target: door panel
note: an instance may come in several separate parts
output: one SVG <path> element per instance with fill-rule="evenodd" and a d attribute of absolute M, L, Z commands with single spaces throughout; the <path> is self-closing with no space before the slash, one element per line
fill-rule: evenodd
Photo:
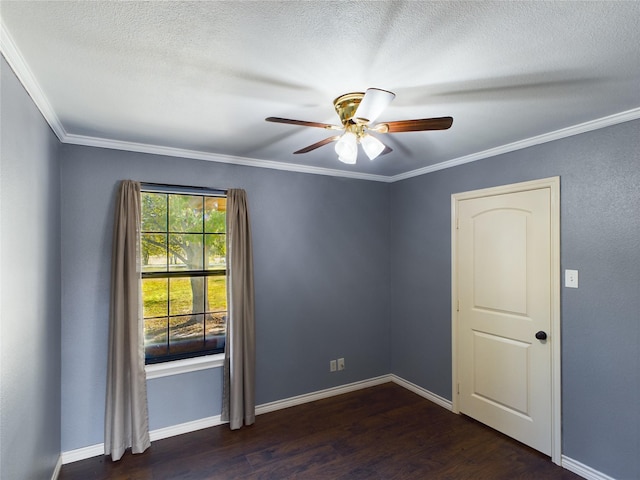
<path fill-rule="evenodd" d="M 460 411 L 547 454 L 551 453 L 551 342 L 536 340 L 536 331 L 550 332 L 551 306 L 551 258 L 550 189 L 541 189 L 467 199 L 458 202 L 457 260 L 458 316 L 458 370 Z"/>
<path fill-rule="evenodd" d="M 473 220 L 473 245 L 481 245 L 483 249 L 482 255 L 474 255 L 473 281 L 474 307 L 506 312 L 526 314 L 527 293 L 526 288 L 526 232 L 527 212 L 503 209 L 479 213 Z M 500 236 L 495 235 L 496 231 L 502 232 Z M 500 271 L 500 275 L 495 274 Z"/>
<path fill-rule="evenodd" d="M 474 375 L 473 395 L 502 408 L 527 415 L 528 410 L 528 391 L 529 379 L 527 374 L 522 375 L 521 372 L 528 372 L 529 354 L 530 343 L 516 341 L 511 339 L 475 331 L 474 336 L 473 361 Z M 503 388 L 504 383 L 509 385 L 508 389 Z"/>

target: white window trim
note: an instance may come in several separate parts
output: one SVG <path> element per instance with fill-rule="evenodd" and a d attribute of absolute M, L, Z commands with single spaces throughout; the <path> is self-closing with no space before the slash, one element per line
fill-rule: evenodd
<path fill-rule="evenodd" d="M 178 360 L 147 365 L 145 366 L 146 378 L 147 380 L 186 373 L 215 368 L 221 368 L 224 364 L 224 353 L 202 356 Z"/>

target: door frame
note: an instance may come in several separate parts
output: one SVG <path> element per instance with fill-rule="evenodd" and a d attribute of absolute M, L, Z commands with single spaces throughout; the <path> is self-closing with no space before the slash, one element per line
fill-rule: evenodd
<path fill-rule="evenodd" d="M 457 240 L 457 229 L 459 202 L 463 200 L 548 188 L 550 192 L 550 219 L 551 273 L 550 284 L 551 290 L 550 335 L 554 340 L 551 346 L 551 458 L 555 464 L 560 465 L 562 460 L 561 444 L 561 325 L 560 294 L 561 282 L 560 259 L 560 176 L 453 194 L 451 196 L 451 268 L 452 282 L 451 286 L 452 338 L 452 411 L 459 415 L 458 370 L 458 315 Z"/>

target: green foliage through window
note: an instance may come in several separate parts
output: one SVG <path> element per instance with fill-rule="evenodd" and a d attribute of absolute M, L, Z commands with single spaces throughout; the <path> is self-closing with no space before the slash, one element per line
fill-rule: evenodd
<path fill-rule="evenodd" d="M 227 311 L 226 276 L 226 198 L 222 196 L 164 193 L 143 191 L 141 195 L 142 205 L 141 240 L 143 308 L 146 363 L 153 363 L 222 352 L 225 344 Z"/>

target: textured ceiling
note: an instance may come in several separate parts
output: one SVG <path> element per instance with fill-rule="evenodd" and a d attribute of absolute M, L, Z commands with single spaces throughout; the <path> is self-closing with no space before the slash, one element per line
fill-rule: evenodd
<path fill-rule="evenodd" d="M 358 2 L 171 2 L 71 2 L 1 1 L 3 52 L 62 141 L 252 164 L 260 160 L 275 168 L 343 170 L 346 176 L 398 178 L 445 165 L 451 165 L 605 125 L 640 117 L 640 2 Z M 390 134 L 379 137 L 395 151 L 371 162 L 361 153 L 355 166 L 340 164 L 331 145 L 300 156 L 292 152 L 331 135 L 322 129 L 267 123 L 263 118 L 273 116 L 339 124 L 331 102 L 338 95 L 370 87 L 392 90 L 398 96 L 378 120 L 382 121 L 443 116 L 455 117 L 451 130 Z"/>

